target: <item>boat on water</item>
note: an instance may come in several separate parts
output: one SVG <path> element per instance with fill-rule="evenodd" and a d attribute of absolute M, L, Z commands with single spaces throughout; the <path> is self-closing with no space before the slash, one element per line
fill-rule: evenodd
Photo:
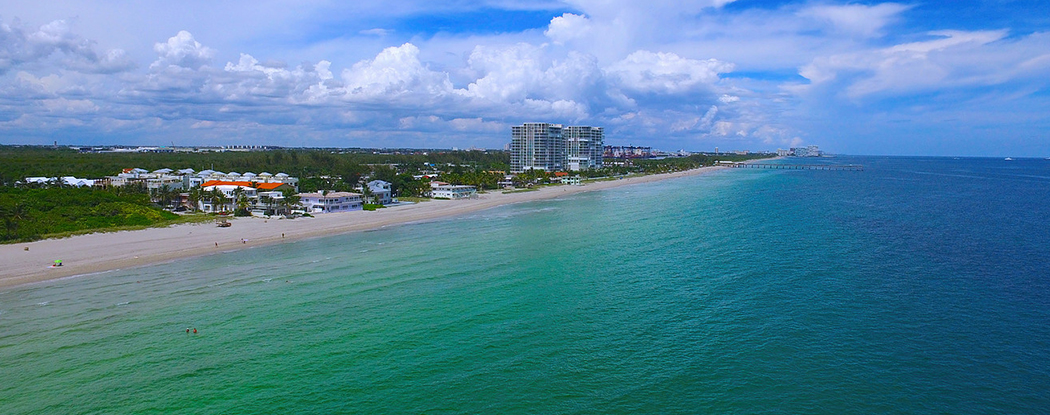
<path fill-rule="evenodd" d="M 1008 161 L 1013 161 L 1013 159 L 1009 157 L 1007 157 L 1003 160 Z"/>

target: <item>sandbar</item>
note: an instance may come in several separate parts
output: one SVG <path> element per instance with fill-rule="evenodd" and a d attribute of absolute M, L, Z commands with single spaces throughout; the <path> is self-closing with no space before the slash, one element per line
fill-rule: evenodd
<path fill-rule="evenodd" d="M 534 191 L 504 193 L 498 190 L 481 194 L 475 199 L 453 200 L 437 200 L 394 206 L 373 211 L 318 214 L 311 218 L 282 219 L 253 217 L 231 218 L 232 227 L 221 228 L 212 223 L 183 224 L 132 231 L 103 232 L 30 242 L 0 245 L 0 287 L 10 287 L 114 270 L 139 267 L 186 258 L 222 253 L 246 248 L 374 229 L 401 224 L 437 220 L 510 204 L 554 198 L 576 193 L 608 189 L 621 186 L 701 174 L 723 169 L 719 166 L 694 169 L 675 173 L 632 176 L 615 180 L 588 182 L 581 186 L 564 185 L 544 187 Z M 62 260 L 62 267 L 51 267 L 55 260 Z"/>

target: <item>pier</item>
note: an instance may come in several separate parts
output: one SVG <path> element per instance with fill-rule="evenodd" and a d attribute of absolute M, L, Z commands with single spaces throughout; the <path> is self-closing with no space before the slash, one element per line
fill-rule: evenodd
<path fill-rule="evenodd" d="M 733 163 L 728 166 L 735 168 L 775 169 L 792 170 L 815 170 L 838 171 L 864 171 L 863 165 L 852 164 L 844 165 L 801 164 L 783 164 L 761 163 Z"/>

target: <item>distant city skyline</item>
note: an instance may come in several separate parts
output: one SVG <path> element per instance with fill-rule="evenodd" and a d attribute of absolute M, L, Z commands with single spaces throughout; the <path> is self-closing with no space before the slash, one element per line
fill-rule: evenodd
<path fill-rule="evenodd" d="M 450 4 L 417 1 L 303 2 L 98 2 L 57 0 L 5 4 L 0 28 L 0 144 L 214 146 L 265 145 L 291 147 L 394 148 L 504 148 L 513 126 L 531 122 L 603 126 L 605 144 L 647 146 L 668 151 L 752 150 L 764 151 L 816 145 L 828 153 L 855 154 L 1050 157 L 1050 3 L 1040 0 L 928 2 L 722 0 L 633 2 L 580 0 L 533 2 L 472 1 Z"/>

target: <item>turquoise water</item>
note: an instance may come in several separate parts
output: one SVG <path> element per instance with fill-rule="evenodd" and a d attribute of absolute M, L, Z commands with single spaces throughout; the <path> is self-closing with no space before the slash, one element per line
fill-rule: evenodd
<path fill-rule="evenodd" d="M 865 164 L 864 172 L 734 170 L 494 209 L 464 217 L 268 247 L 22 287 L 0 294 L 0 414 L 190 413 L 1044 413 L 1050 406 L 1050 202 L 1050 160 L 840 158 L 821 162 Z"/>

